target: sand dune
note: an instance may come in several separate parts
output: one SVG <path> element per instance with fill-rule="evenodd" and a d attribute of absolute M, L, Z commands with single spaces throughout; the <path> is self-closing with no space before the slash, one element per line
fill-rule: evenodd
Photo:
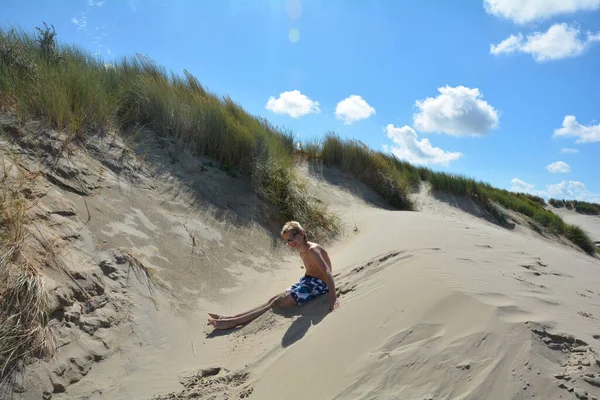
<path fill-rule="evenodd" d="M 492 398 L 496 399 L 541 397 L 556 398 L 561 395 L 555 373 L 577 374 L 580 382 L 585 373 L 596 372 L 595 355 L 598 348 L 593 337 L 598 328 L 594 319 L 599 310 L 596 304 L 598 294 L 592 293 L 599 279 L 585 281 L 599 265 L 582 258 L 578 266 L 560 264 L 560 257 L 569 258 L 571 250 L 547 251 L 545 243 L 523 243 L 506 232 L 475 223 L 461 225 L 456 221 L 447 223 L 423 214 L 400 213 L 394 216 L 376 211 L 366 218 L 371 225 L 363 238 L 334 255 L 340 264 L 349 263 L 351 269 L 340 274 L 340 281 L 353 281 L 354 289 L 342 298 L 343 308 L 324 319 L 313 333 L 263 371 L 254 391 L 258 398 L 281 398 L 287 393 L 302 393 L 310 397 L 335 398 Z M 552 337 L 544 340 L 546 331 L 575 335 L 571 345 L 584 347 L 583 353 L 572 353 L 570 346 L 557 351 L 548 348 L 562 340 Z M 582 382 L 581 387 L 594 394 L 594 387 Z M 366 256 L 361 263 L 351 263 L 359 254 Z"/>
<path fill-rule="evenodd" d="M 600 216 L 588 215 L 583 214 L 564 208 L 556 208 L 549 205 L 549 209 L 556 214 L 561 216 L 566 222 L 573 224 L 578 225 L 587 232 L 594 241 L 600 241 Z"/>
<path fill-rule="evenodd" d="M 600 261 L 558 241 L 543 237 L 523 226 L 508 229 L 489 222 L 484 215 L 424 191 L 414 195 L 421 209 L 417 212 L 393 211 L 369 189 L 337 171 L 303 164 L 297 170 L 309 180 L 308 190 L 343 216 L 344 234 L 326 246 L 332 261 L 341 307 L 328 315 L 325 297 L 292 309 L 270 311 L 245 326 L 228 331 L 214 331 L 206 323 L 207 311 L 231 314 L 251 308 L 294 283 L 303 273 L 299 256 L 269 234 L 268 211 L 244 181 L 217 170 L 196 171 L 204 160 L 190 157 L 167 169 L 168 149 L 143 163 L 134 157 L 123 164 L 123 143 L 96 143 L 97 152 L 71 154 L 58 173 L 45 175 L 39 184 L 47 193 L 32 212 L 37 214 L 44 240 L 52 235 L 57 251 L 56 265 L 63 265 L 73 279 L 64 278 L 57 266 L 46 282 L 59 310 L 50 323 L 59 343 L 53 360 L 36 362 L 17 377 L 20 389 L 10 395 L 17 399 L 190 399 L 195 398 L 306 399 L 600 399 Z M 11 144 L 25 150 L 24 163 L 36 161 L 34 151 L 24 143 Z M 577 216 L 593 225 L 593 217 Z"/>
<path fill-rule="evenodd" d="M 232 336 L 262 335 L 267 330 L 273 346 L 262 358 L 243 369 L 186 382 L 187 389 L 176 393 L 186 399 L 197 395 L 239 395 L 262 399 L 297 398 L 509 399 L 574 397 L 597 396 L 598 306 L 598 261 L 566 246 L 548 244 L 546 239 L 532 239 L 455 210 L 440 219 L 440 211 L 449 211 L 446 204 L 431 200 L 421 213 L 380 210 L 356 201 L 345 212 L 353 217 L 359 232 L 333 246 L 332 257 L 341 296 L 341 308 L 323 318 L 315 315 L 324 312 L 325 302 L 315 304 L 290 323 L 281 324 L 281 319 L 271 315 L 263 317 L 236 331 Z M 342 195 L 331 188 L 324 196 Z"/>

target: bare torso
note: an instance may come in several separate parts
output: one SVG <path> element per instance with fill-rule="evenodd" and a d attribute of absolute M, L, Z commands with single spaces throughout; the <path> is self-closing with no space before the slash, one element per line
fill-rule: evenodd
<path fill-rule="evenodd" d="M 300 256 L 303 262 L 305 269 L 305 274 L 311 276 L 318 278 L 326 282 L 327 277 L 319 265 L 314 261 L 309 258 L 307 253 L 300 252 Z M 321 246 L 315 243 L 309 242 L 309 251 L 313 250 L 321 254 L 321 255 L 325 261 L 330 272 L 332 272 L 331 262 L 327 253 Z"/>

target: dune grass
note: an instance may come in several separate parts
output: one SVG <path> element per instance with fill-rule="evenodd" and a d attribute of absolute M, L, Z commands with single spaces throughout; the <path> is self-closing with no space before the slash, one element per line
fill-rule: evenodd
<path fill-rule="evenodd" d="M 565 207 L 569 209 L 574 210 L 579 213 L 594 215 L 600 215 L 600 204 L 582 201 L 574 200 L 560 200 L 552 198 L 549 201 L 550 204 L 557 208 L 561 208 Z"/>
<path fill-rule="evenodd" d="M 481 203 L 492 216 L 501 224 L 509 224 L 508 216 L 497 205 L 530 217 L 537 225 L 542 226 L 557 235 L 562 235 L 592 256 L 597 250 L 585 232 L 578 227 L 567 224 L 560 217 L 545 208 L 546 202 L 541 197 L 525 193 L 516 193 L 496 188 L 489 184 L 465 176 L 432 171 L 428 168 L 414 166 L 398 159 L 390 154 L 374 151 L 357 140 L 342 140 L 334 133 L 328 133 L 322 141 L 313 140 L 302 145 L 301 152 L 309 158 L 321 161 L 325 164 L 337 167 L 351 174 L 389 201 L 391 205 L 399 209 L 408 210 L 415 209 L 410 196 L 411 191 L 419 187 L 422 181 L 430 182 L 432 189 L 461 196 L 468 196 Z"/>
<path fill-rule="evenodd" d="M 36 36 L 20 31 L 0 29 L 0 107 L 13 109 L 23 119 L 35 116 L 43 118 L 54 127 L 68 131 L 75 138 L 111 127 L 118 129 L 149 127 L 158 135 L 173 137 L 184 143 L 193 152 L 214 157 L 223 169 L 236 171 L 252 180 L 259 195 L 274 207 L 281 222 L 291 219 L 301 220 L 315 236 L 328 235 L 338 229 L 338 219 L 306 194 L 303 185 L 293 171 L 294 139 L 292 134 L 249 114 L 228 97 L 221 98 L 207 91 L 191 74 L 184 72 L 184 76 L 170 74 L 147 58 L 139 56 L 123 59 L 109 66 L 102 61 L 75 47 L 55 44 L 53 28 L 44 27 Z M 424 181 L 429 181 L 434 189 L 475 198 L 503 223 L 505 217 L 494 204 L 500 205 L 523 214 L 556 233 L 566 235 L 589 253 L 586 241 L 556 215 L 544 209 L 544 200 L 536 196 L 497 189 L 488 184 L 465 177 L 436 172 L 401 161 L 389 153 L 376 152 L 357 140 L 343 140 L 330 131 L 321 141 L 304 144 L 301 151 L 311 157 L 350 173 L 369 186 L 396 208 L 404 210 L 415 209 L 409 194 Z"/>
<path fill-rule="evenodd" d="M 18 168 L 18 163 L 2 151 L 0 155 L 0 297 L 0 366 L 0 384 L 11 373 L 21 359 L 33 353 L 42 354 L 50 352 L 52 348 L 49 332 L 46 325 L 48 319 L 46 303 L 46 296 L 40 271 L 29 263 L 23 252 L 27 235 L 27 220 L 26 212 L 29 205 L 23 194 L 32 177 Z"/>
<path fill-rule="evenodd" d="M 292 218 L 301 221 L 315 238 L 325 237 L 339 230 L 339 220 L 323 206 L 312 200 L 302 189 L 302 184 L 292 170 L 293 140 L 292 134 L 248 113 L 228 97 L 220 97 L 207 91 L 187 70 L 183 76 L 171 74 L 144 56 L 126 57 L 111 65 L 76 47 L 56 43 L 54 28 L 45 26 L 33 34 L 20 30 L 0 29 L 0 107 L 14 111 L 22 122 L 33 117 L 44 119 L 53 128 L 66 131 L 70 140 L 101 133 L 107 129 L 124 130 L 150 128 L 156 135 L 175 138 L 193 153 L 214 157 L 222 169 L 252 180 L 256 186 L 257 193 L 273 206 L 280 224 Z"/>
<path fill-rule="evenodd" d="M 343 140 L 333 132 L 328 132 L 322 141 L 312 141 L 303 145 L 300 151 L 311 159 L 318 160 L 329 166 L 335 167 L 354 176 L 359 181 L 370 187 L 383 198 L 388 201 L 390 205 L 401 210 L 414 210 L 414 204 L 410 197 L 411 188 L 415 188 L 418 177 L 415 173 L 415 168 L 392 157 L 371 149 L 361 142 L 356 140 Z"/>
<path fill-rule="evenodd" d="M 472 197 L 482 202 L 491 213 L 498 218 L 498 212 L 494 210 L 494 202 L 504 207 L 522 214 L 548 229 L 554 234 L 562 235 L 582 249 L 589 255 L 595 254 L 595 247 L 587 234 L 579 227 L 565 223 L 561 217 L 544 208 L 545 201 L 537 196 L 521 193 L 515 193 L 505 190 L 494 188 L 488 183 L 476 181 L 470 178 L 442 173 L 432 173 L 428 179 L 434 189 Z"/>

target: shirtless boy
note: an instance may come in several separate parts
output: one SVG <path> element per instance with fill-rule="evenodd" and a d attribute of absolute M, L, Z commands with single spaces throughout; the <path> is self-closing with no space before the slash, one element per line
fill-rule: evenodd
<path fill-rule="evenodd" d="M 294 249 L 298 249 L 305 268 L 305 274 L 298 282 L 288 288 L 285 292 L 272 297 L 265 303 L 244 313 L 233 316 L 222 316 L 217 314 L 209 313 L 210 318 L 207 320 L 217 329 L 229 329 L 246 323 L 258 317 L 273 307 L 287 307 L 297 305 L 302 305 L 324 294 L 329 294 L 329 311 L 336 309 L 338 304 L 332 270 L 331 262 L 327 253 L 321 246 L 316 243 L 308 241 L 305 230 L 297 221 L 288 221 L 282 229 L 281 235 L 287 245 Z"/>

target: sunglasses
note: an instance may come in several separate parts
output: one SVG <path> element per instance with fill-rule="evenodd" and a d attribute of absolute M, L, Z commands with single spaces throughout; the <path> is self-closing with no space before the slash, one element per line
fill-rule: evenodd
<path fill-rule="evenodd" d="M 296 231 L 293 235 L 289 237 L 289 239 L 283 241 L 287 244 L 291 241 L 292 241 L 295 236 L 300 232 L 298 231 Z"/>

